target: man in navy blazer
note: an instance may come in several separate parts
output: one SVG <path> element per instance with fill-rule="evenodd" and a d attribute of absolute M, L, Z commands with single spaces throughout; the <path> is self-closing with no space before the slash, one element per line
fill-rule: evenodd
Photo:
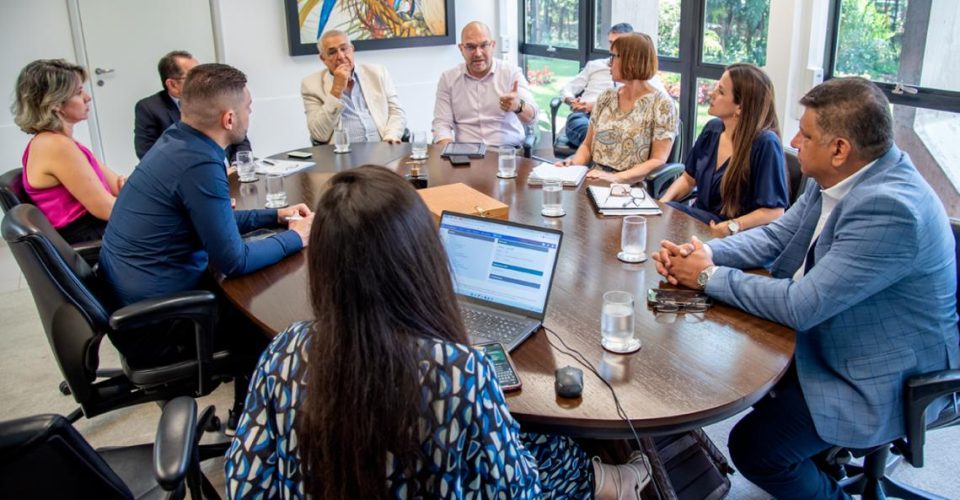
<path fill-rule="evenodd" d="M 812 458 L 833 445 L 865 449 L 905 435 L 903 388 L 905 379 L 916 374 L 959 366 L 954 240 L 941 202 L 905 154 L 893 144 L 892 118 L 887 100 L 878 87 L 861 78 L 840 78 L 816 86 L 799 101 L 806 107 L 792 145 L 797 148 L 803 174 L 815 180 L 780 220 L 706 245 L 696 240 L 680 245 L 665 241 L 655 258 L 658 271 L 672 283 L 703 289 L 710 296 L 747 312 L 797 329 L 794 361 L 779 383 L 732 430 L 729 441 L 730 456 L 743 475 L 777 498 L 846 498 L 835 482 L 817 468 Z M 765 267 L 772 276 L 761 276 L 740 270 Z M 939 407 L 926 414 L 933 419 Z"/>
<path fill-rule="evenodd" d="M 167 54 L 158 62 L 158 71 L 164 89 L 139 101 L 135 107 L 135 124 L 134 137 L 136 156 L 141 159 L 170 125 L 180 121 L 180 96 L 187 73 L 199 63 L 189 52 L 178 50 Z M 235 158 L 236 150 L 251 150 L 248 138 L 244 138 L 240 144 L 227 146 L 227 157 L 230 162 Z"/>

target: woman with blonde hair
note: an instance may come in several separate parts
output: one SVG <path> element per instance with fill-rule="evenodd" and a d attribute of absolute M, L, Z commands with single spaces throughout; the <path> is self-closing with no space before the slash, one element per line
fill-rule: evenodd
<path fill-rule="evenodd" d="M 600 94 L 592 111 L 587 133 L 581 145 L 572 157 L 557 162 L 558 166 L 595 164 L 595 168 L 588 173 L 588 178 L 596 178 L 619 183 L 633 183 L 641 181 L 648 173 L 665 163 L 671 150 L 678 126 L 678 113 L 674 101 L 668 94 L 649 83 L 658 70 L 656 49 L 652 40 L 647 34 L 633 33 L 616 38 L 611 46 L 610 69 L 613 80 L 619 85 Z"/>
<path fill-rule="evenodd" d="M 101 238 L 117 195 L 123 185 L 124 177 L 115 173 L 97 160 L 91 151 L 73 138 L 74 125 L 88 118 L 90 99 L 84 88 L 86 73 L 82 67 L 62 60 L 38 60 L 28 64 L 19 74 L 16 86 L 16 99 L 13 106 L 16 124 L 26 133 L 33 135 L 22 156 L 24 189 L 32 202 L 42 211 L 65 240 L 72 243 Z"/>
<path fill-rule="evenodd" d="M 705 125 L 686 159 L 684 174 L 674 182 L 660 200 L 684 211 L 710 225 L 714 237 L 725 237 L 746 229 L 766 224 L 780 217 L 788 205 L 787 179 L 777 117 L 774 106 L 774 89 L 769 77 L 759 68 L 751 64 L 740 63 L 729 66 L 710 95 L 709 114 L 716 117 Z M 695 186 L 698 192 L 693 207 L 672 201 L 686 197 Z"/>

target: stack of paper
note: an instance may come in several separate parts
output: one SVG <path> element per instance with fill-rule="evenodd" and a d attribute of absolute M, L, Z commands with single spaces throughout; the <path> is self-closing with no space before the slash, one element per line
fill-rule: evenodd
<path fill-rule="evenodd" d="M 314 166 L 314 162 L 274 159 L 261 159 L 257 161 L 256 172 L 260 174 L 280 174 L 286 176 Z"/>
<path fill-rule="evenodd" d="M 588 196 L 598 211 L 603 215 L 660 215 L 662 212 L 655 200 L 650 197 L 643 188 L 637 187 L 632 188 L 630 196 L 611 196 L 609 187 L 593 186 L 588 186 L 587 191 Z"/>
<path fill-rule="evenodd" d="M 541 185 L 543 179 L 553 178 L 560 179 L 564 187 L 575 187 L 581 184 L 589 168 L 583 165 L 573 165 L 565 167 L 559 167 L 546 162 L 540 162 L 532 171 L 528 178 L 528 184 L 533 185 Z"/>

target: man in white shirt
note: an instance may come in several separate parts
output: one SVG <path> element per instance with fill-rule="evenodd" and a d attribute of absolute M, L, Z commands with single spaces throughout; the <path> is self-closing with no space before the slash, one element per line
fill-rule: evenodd
<path fill-rule="evenodd" d="M 492 38 L 489 27 L 482 23 L 474 21 L 463 27 L 459 46 L 465 63 L 443 73 L 439 81 L 434 112 L 433 131 L 436 144 L 445 144 L 454 140 L 458 142 L 481 142 L 491 145 L 521 145 L 524 137 L 524 125 L 534 123 L 539 111 L 529 90 L 527 82 L 519 67 L 493 58 L 496 43 Z"/>
<path fill-rule="evenodd" d="M 566 126 L 566 132 L 567 140 L 571 147 L 575 149 L 580 146 L 587 133 L 588 129 L 590 114 L 595 103 L 601 92 L 614 86 L 608 62 L 610 58 L 603 58 L 587 62 L 582 71 L 565 85 L 561 91 L 563 101 L 570 106 L 572 113 L 567 117 Z M 620 23 L 611 27 L 608 33 L 608 46 L 621 35 L 633 33 L 633 27 L 628 23 Z M 658 75 L 654 75 L 650 82 L 655 88 L 666 91 Z"/>
<path fill-rule="evenodd" d="M 339 122 L 348 131 L 351 142 L 377 142 L 400 143 L 406 123 L 404 112 L 400 105 L 392 80 L 384 67 L 371 64 L 354 65 L 354 48 L 345 32 L 331 30 L 324 33 L 318 42 L 320 58 L 326 68 L 305 78 L 302 82 L 301 89 L 309 132 L 313 140 L 320 143 L 329 143 L 333 132 Z"/>

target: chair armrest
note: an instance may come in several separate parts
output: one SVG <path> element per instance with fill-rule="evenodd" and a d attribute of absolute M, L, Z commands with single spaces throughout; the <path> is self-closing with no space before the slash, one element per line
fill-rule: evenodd
<path fill-rule="evenodd" d="M 672 182 L 683 174 L 685 167 L 684 163 L 666 163 L 650 172 L 645 178 L 646 187 L 651 196 L 657 199 L 660 199 Z"/>
<path fill-rule="evenodd" d="M 175 491 L 184 481 L 191 467 L 199 467 L 196 430 L 197 408 L 195 401 L 188 396 L 181 396 L 171 400 L 164 405 L 158 426 L 153 451 L 153 459 L 154 473 L 159 485 L 166 491 Z"/>
<path fill-rule="evenodd" d="M 99 261 L 99 255 L 102 244 L 102 240 L 93 240 L 81 242 L 71 245 L 72 247 L 91 267 Z"/>
<path fill-rule="evenodd" d="M 549 107 L 550 105 L 551 123 L 551 144 L 554 144 L 556 141 L 556 135 L 557 131 L 556 126 L 556 117 L 560 106 L 563 100 L 559 97 L 555 97 L 550 100 Z"/>
<path fill-rule="evenodd" d="M 538 122 L 535 121 L 532 125 L 524 125 L 524 130 L 525 134 L 522 142 L 523 156 L 525 158 L 530 158 L 533 150 L 536 146 L 538 141 L 539 135 Z"/>
<path fill-rule="evenodd" d="M 907 444 L 907 450 L 902 450 L 906 459 L 915 467 L 923 467 L 923 446 L 925 441 L 926 421 L 925 414 L 929 405 L 940 397 L 955 393 L 960 392 L 960 369 L 939 371 L 910 377 L 906 382 L 904 396 L 906 406 Z"/>

